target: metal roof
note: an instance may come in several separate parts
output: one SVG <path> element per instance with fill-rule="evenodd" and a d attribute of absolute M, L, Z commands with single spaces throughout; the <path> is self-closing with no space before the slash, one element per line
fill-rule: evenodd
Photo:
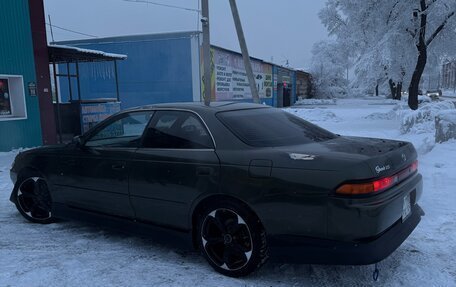
<path fill-rule="evenodd" d="M 52 45 L 48 45 L 49 61 L 54 63 L 73 62 L 87 62 L 104 61 L 125 60 L 128 56 L 120 54 L 108 53 L 103 51 L 86 49 L 76 47 L 61 45 L 50 44 Z"/>
<path fill-rule="evenodd" d="M 182 32 L 169 32 L 150 34 L 138 34 L 117 36 L 93 38 L 89 39 L 73 40 L 61 41 L 55 42 L 56 44 L 69 45 L 97 44 L 106 43 L 111 43 L 134 42 L 144 42 L 158 40 L 176 39 L 189 38 L 194 37 L 202 33 L 198 31 L 184 31 Z"/>

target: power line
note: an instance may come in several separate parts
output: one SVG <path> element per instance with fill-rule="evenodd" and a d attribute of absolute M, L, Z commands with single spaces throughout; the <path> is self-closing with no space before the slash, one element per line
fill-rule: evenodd
<path fill-rule="evenodd" d="M 155 2 L 143 0 L 122 0 L 126 2 L 127 2 L 152 4 L 153 5 L 177 9 L 188 11 L 201 13 L 199 12 L 202 12 L 198 9 L 189 8 L 185 7 L 172 5 Z"/>
<path fill-rule="evenodd" d="M 143 0 L 122 0 L 126 2 L 143 3 L 170 8 L 177 9 L 194 12 L 201 13 L 201 11 L 199 8 L 199 0 L 198 3 L 198 9 L 196 9 L 184 7 L 173 5 L 166 4 L 155 2 Z M 80 32 L 62 27 L 50 23 L 46 23 L 51 29 L 52 31 L 52 28 L 56 28 L 65 31 L 77 34 L 94 38 L 98 38 L 98 36 L 93 35 Z"/>
<path fill-rule="evenodd" d="M 46 25 L 48 25 L 52 28 L 56 28 L 61 30 L 73 33 L 86 36 L 96 38 L 98 38 L 98 36 L 88 34 L 76 31 L 69 29 L 54 25 L 55 24 L 46 23 Z"/>

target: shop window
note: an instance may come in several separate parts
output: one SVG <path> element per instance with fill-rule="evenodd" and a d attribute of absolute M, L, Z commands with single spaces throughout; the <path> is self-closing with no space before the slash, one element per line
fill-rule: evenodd
<path fill-rule="evenodd" d="M 23 119 L 27 118 L 25 100 L 24 85 L 22 76 L 8 75 L 0 75 L 0 121 L 10 120 Z"/>

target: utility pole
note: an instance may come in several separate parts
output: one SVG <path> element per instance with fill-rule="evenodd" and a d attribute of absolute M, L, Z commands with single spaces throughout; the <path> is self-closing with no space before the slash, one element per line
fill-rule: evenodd
<path fill-rule="evenodd" d="M 243 31 L 238 11 L 237 6 L 235 0 L 229 0 L 237 33 L 238 38 L 242 54 L 247 75 L 252 95 L 253 101 L 256 103 L 260 103 L 259 95 L 255 81 L 253 72 L 248 51 Z"/>
<path fill-rule="evenodd" d="M 203 40 L 202 46 L 204 75 L 203 74 L 204 82 L 204 92 L 203 96 L 205 105 L 209 105 L 211 100 L 211 64 L 210 41 L 209 18 L 209 9 L 208 0 L 202 0 L 202 16 L 201 20 L 202 24 Z"/>

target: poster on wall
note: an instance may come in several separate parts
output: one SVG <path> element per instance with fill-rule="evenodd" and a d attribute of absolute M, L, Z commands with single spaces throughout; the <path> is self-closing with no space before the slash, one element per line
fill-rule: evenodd
<path fill-rule="evenodd" d="M 8 79 L 0 79 L 0 116 L 8 116 L 12 115 L 11 101 L 10 99 L 9 86 Z"/>
<path fill-rule="evenodd" d="M 120 102 L 110 102 L 106 103 L 87 103 L 81 104 L 81 129 L 83 133 L 88 131 L 89 129 L 108 117 L 120 111 Z"/>
<path fill-rule="evenodd" d="M 238 54 L 231 53 L 221 50 L 214 50 L 214 57 L 215 91 L 216 99 L 220 101 L 227 100 L 233 100 L 252 99 L 252 95 L 242 56 Z M 252 60 L 252 68 L 260 98 L 272 98 L 272 66 L 260 61 Z"/>

